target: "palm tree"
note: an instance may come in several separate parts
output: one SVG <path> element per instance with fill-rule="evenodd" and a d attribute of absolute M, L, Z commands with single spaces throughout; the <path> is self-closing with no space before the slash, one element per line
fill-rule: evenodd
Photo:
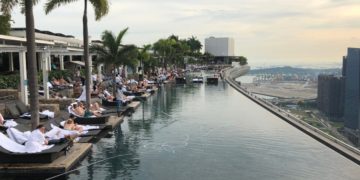
<path fill-rule="evenodd" d="M 176 41 L 177 37 L 173 35 L 174 36 L 171 36 L 167 39 L 161 39 L 154 43 L 153 47 L 153 51 L 154 49 L 156 55 L 158 55 L 161 60 L 162 64 L 163 64 L 163 68 L 167 69 L 167 65 L 169 62 L 167 61 L 171 60 L 172 55 L 175 50 L 173 47 L 176 43 Z"/>
<path fill-rule="evenodd" d="M 130 65 L 134 64 L 134 59 L 136 58 L 137 54 L 137 50 L 136 46 L 132 45 L 123 45 L 121 44 L 122 40 L 128 29 L 129 28 L 127 28 L 123 30 L 116 36 L 110 31 L 104 31 L 102 35 L 102 45 L 95 44 L 90 47 L 91 52 L 93 52 L 97 54 L 97 60 L 99 63 L 103 63 L 107 66 L 110 66 L 113 72 L 113 82 L 114 82 L 116 77 L 115 73 L 115 69 L 121 65 Z M 113 88 L 113 93 L 115 97 L 116 89 L 115 83 L 114 83 Z"/>
<path fill-rule="evenodd" d="M 149 43 L 148 45 L 144 45 L 143 47 L 138 49 L 138 59 L 140 62 L 140 66 L 142 69 L 142 76 L 144 75 L 145 71 L 145 64 L 150 58 L 150 54 L 147 52 L 150 50 L 151 46 Z"/>
<path fill-rule="evenodd" d="M 2 0 L 0 5 L 1 7 L 1 12 L 6 15 L 10 15 L 12 10 L 16 5 L 20 4 L 23 12 L 25 12 L 26 24 L 26 34 L 27 44 L 26 42 L 27 50 L 27 59 L 26 57 L 28 71 L 27 72 L 29 86 L 30 100 L 30 109 L 31 115 L 32 129 L 34 129 L 38 126 L 39 122 L 39 108 L 38 85 L 38 80 L 37 74 L 38 70 L 37 69 L 35 45 L 35 33 L 34 22 L 33 7 L 39 0 Z"/>
<path fill-rule="evenodd" d="M 87 11 L 88 1 L 92 4 L 95 11 L 95 20 L 99 20 L 108 13 L 109 7 L 109 5 L 108 0 L 84 0 L 84 4 L 83 25 L 83 32 L 84 56 L 86 75 L 85 74 L 86 82 L 86 108 L 89 109 L 90 107 L 90 98 L 91 100 L 90 91 L 90 85 L 91 77 L 89 57 L 89 51 L 88 32 L 88 28 Z M 48 0 L 46 4 L 45 5 L 45 11 L 47 15 L 50 11 L 51 11 L 57 7 L 73 2 L 78 1 L 76 0 Z"/>
<path fill-rule="evenodd" d="M 186 41 L 186 42 L 189 46 L 192 54 L 194 54 L 198 52 L 200 52 L 201 48 L 202 48 L 202 44 L 201 43 L 196 37 L 193 36 L 187 40 Z"/>

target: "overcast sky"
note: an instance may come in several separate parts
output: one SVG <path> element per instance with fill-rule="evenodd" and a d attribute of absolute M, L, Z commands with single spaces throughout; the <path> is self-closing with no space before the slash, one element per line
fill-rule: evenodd
<path fill-rule="evenodd" d="M 117 33 L 125 27 L 129 27 L 129 31 L 125 38 L 125 42 L 140 45 L 152 43 L 161 38 L 165 38 L 172 34 L 178 35 L 181 39 L 196 36 L 203 44 L 205 38 L 210 36 L 221 37 L 232 37 L 235 41 L 235 54 L 246 56 L 250 64 L 265 65 L 286 64 L 290 65 L 301 64 L 340 64 L 342 56 L 346 54 L 347 47 L 360 47 L 360 0 L 355 0 L 110 0 L 110 9 L 109 14 L 98 22 L 94 20 L 94 13 L 92 9 L 88 12 L 89 20 L 89 33 L 92 39 L 99 39 L 103 30 L 110 30 Z M 37 29 L 67 34 L 82 39 L 82 23 L 83 1 L 69 4 L 55 10 L 48 15 L 44 14 L 43 5 L 46 0 L 42 0 L 35 8 L 35 23 Z M 18 8 L 13 12 L 14 27 L 25 27 L 25 19 Z"/>

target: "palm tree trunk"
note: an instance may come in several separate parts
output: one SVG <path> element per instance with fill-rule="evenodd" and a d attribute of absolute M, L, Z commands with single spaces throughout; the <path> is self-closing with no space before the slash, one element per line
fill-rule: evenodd
<path fill-rule="evenodd" d="M 88 32 L 87 13 L 87 1 L 89 0 L 84 0 L 84 5 L 83 24 L 83 39 L 84 45 L 83 43 L 84 48 L 84 52 L 85 68 L 85 75 L 86 83 L 85 81 L 86 97 L 86 109 L 90 109 L 90 100 L 91 102 L 90 90 L 91 76 L 90 71 L 89 54 L 89 49 L 88 44 L 89 46 L 88 37 Z"/>
<path fill-rule="evenodd" d="M 33 13 L 33 1 L 29 0 L 25 1 L 25 8 L 26 26 L 27 48 L 27 59 L 26 57 L 28 71 L 27 71 L 30 96 L 30 105 L 31 119 L 32 129 L 34 129 L 38 126 L 39 122 L 39 106 L 38 87 L 37 66 L 36 55 L 35 46 L 36 48 L 35 41 L 34 16 Z"/>

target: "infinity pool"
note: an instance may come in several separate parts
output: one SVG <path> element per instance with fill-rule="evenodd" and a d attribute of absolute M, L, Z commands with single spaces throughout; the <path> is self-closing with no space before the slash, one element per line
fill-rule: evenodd
<path fill-rule="evenodd" d="M 360 167 L 354 163 L 293 127 L 245 97 L 222 81 L 216 86 L 200 84 L 182 86 L 166 85 L 156 94 L 147 100 L 144 105 L 139 107 L 134 114 L 123 123 L 121 129 L 115 132 L 112 138 L 103 139 L 93 146 L 92 153 L 83 160 L 76 171 L 70 174 L 67 178 L 76 180 L 83 179 L 154 179 L 158 180 L 217 179 L 233 180 L 246 179 L 352 179 L 358 180 L 360 176 Z"/>

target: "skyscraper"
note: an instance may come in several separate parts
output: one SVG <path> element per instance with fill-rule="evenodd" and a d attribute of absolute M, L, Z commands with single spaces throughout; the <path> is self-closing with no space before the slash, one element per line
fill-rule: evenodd
<path fill-rule="evenodd" d="M 344 79 L 341 77 L 337 77 L 333 75 L 319 75 L 318 78 L 318 90 L 317 103 L 318 109 L 328 116 L 330 117 L 330 119 L 334 118 L 339 118 L 343 116 L 344 100 Z"/>
<path fill-rule="evenodd" d="M 348 48 L 347 56 L 344 61 L 343 71 L 345 75 L 345 88 L 344 111 L 344 123 L 345 127 L 350 129 L 355 130 L 360 128 L 360 72 L 360 48 Z"/>

